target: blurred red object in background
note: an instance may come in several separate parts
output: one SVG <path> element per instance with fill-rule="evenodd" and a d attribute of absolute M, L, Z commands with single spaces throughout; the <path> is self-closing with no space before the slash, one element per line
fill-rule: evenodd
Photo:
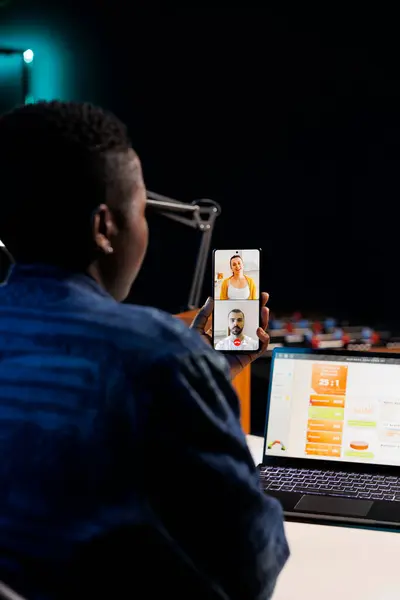
<path fill-rule="evenodd" d="M 311 341 L 312 348 L 319 348 L 320 342 L 318 336 L 313 336 L 312 340 Z"/>

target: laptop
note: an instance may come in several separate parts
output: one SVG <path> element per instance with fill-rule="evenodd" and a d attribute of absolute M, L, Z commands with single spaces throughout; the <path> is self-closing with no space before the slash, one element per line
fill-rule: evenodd
<path fill-rule="evenodd" d="M 263 456 L 263 462 L 259 466 L 261 484 L 266 493 L 279 499 L 287 519 L 323 522 L 336 522 L 375 525 L 391 528 L 400 528 L 400 354 L 355 352 L 301 348 L 276 348 L 272 356 Z"/>

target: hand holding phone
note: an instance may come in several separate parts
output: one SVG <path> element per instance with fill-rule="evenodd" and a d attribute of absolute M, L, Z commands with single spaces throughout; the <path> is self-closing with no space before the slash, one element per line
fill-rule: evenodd
<path fill-rule="evenodd" d="M 260 341 L 257 335 L 257 331 L 261 324 L 260 266 L 261 250 L 257 249 L 250 250 L 213 250 L 213 266 L 214 302 L 212 336 L 212 345 L 218 351 L 240 354 L 258 352 L 260 348 Z"/>
<path fill-rule="evenodd" d="M 247 366 L 261 356 L 267 351 L 269 342 L 269 336 L 267 332 L 269 317 L 269 310 L 266 305 L 269 298 L 269 294 L 262 291 L 260 300 L 261 306 L 261 325 L 257 332 L 260 342 L 260 351 L 249 353 L 236 353 L 228 352 L 226 355 L 227 362 L 229 362 L 231 378 L 233 379 Z M 214 305 L 214 300 L 210 297 L 204 305 L 199 311 L 191 324 L 190 328 L 196 330 L 201 336 L 207 344 L 212 345 L 212 331 L 207 327 L 209 319 L 213 311 Z"/>

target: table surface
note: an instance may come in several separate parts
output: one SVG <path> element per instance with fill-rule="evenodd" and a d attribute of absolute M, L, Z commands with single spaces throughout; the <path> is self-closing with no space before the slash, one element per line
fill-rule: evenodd
<path fill-rule="evenodd" d="M 400 596 L 400 533 L 394 533 L 354 528 L 286 522 L 285 526 L 287 538 L 291 551 L 291 556 L 278 581 L 273 600 L 336 600 L 340 597 L 351 600 L 398 600 Z M 256 464 L 261 463 L 263 441 L 261 437 L 247 436 L 249 446 Z"/>

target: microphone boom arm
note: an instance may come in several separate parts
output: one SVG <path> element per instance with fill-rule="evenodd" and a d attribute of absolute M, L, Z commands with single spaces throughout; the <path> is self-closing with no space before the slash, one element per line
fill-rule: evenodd
<path fill-rule="evenodd" d="M 148 195 L 147 204 L 165 217 L 202 232 L 202 235 L 188 300 L 187 304 L 188 310 L 199 309 L 204 278 L 211 241 L 216 218 L 221 214 L 221 208 L 218 203 L 208 199 L 202 199 L 189 204 L 179 201 L 148 191 Z"/>

